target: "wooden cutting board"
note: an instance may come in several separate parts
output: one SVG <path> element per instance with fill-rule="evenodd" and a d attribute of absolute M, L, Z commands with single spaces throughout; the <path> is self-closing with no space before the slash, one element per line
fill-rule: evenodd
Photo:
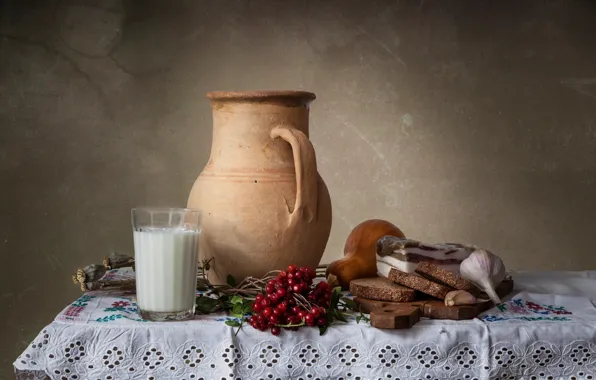
<path fill-rule="evenodd" d="M 446 306 L 443 300 L 438 300 L 430 297 L 416 301 L 403 303 L 369 300 L 357 297 L 353 299 L 360 304 L 362 312 L 369 313 L 372 311 L 394 307 L 413 306 L 420 308 L 421 316 L 433 319 L 465 320 L 475 318 L 481 313 L 493 307 L 493 303 L 489 301 L 474 305 Z M 503 298 L 512 292 L 514 287 L 514 280 L 505 280 L 495 289 L 499 297 Z M 486 294 L 482 293 L 476 298 L 483 299 L 489 298 Z"/>

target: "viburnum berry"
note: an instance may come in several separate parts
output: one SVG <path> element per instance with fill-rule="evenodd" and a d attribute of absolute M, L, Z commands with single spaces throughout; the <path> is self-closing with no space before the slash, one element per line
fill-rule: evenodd
<path fill-rule="evenodd" d="M 317 320 L 317 325 L 319 326 L 323 326 L 327 325 L 327 318 L 324 316 L 319 316 Z"/>
<path fill-rule="evenodd" d="M 316 273 L 311 267 L 297 267 L 292 264 L 280 272 L 277 277 L 269 280 L 261 293 L 256 296 L 252 306 L 253 314 L 249 319 L 249 324 L 256 329 L 263 331 L 269 329 L 273 335 L 279 335 L 281 326 L 288 330 L 297 330 L 300 325 L 315 326 L 326 326 L 328 322 L 326 315 L 333 289 L 323 280 L 314 285 L 312 280 L 316 277 Z M 304 305 L 304 299 L 308 300 L 308 310 L 298 305 Z"/>
<path fill-rule="evenodd" d="M 307 314 L 304 318 L 305 323 L 309 326 L 314 326 L 315 323 L 315 319 L 313 315 L 311 314 Z"/>
<path fill-rule="evenodd" d="M 306 318 L 307 312 L 303 310 L 301 310 L 297 313 L 298 317 L 302 320 Z"/>
<path fill-rule="evenodd" d="M 276 293 L 273 293 L 268 296 L 268 297 L 270 301 L 270 304 L 275 305 L 276 305 L 279 299 L 279 298 Z"/>
<path fill-rule="evenodd" d="M 303 293 L 307 291 L 308 291 L 308 286 L 307 284 L 303 282 L 303 284 L 302 282 L 300 286 L 301 288 L 301 292 Z"/>
<path fill-rule="evenodd" d="M 312 314 L 314 318 L 318 318 L 320 314 L 320 313 L 319 309 L 315 307 L 311 309 L 310 314 Z"/>
<path fill-rule="evenodd" d="M 263 310 L 262 315 L 267 318 L 273 313 L 273 309 L 270 307 L 268 307 Z"/>
<path fill-rule="evenodd" d="M 280 311 L 285 313 L 287 310 L 288 306 L 287 301 L 283 301 L 277 305 L 277 307 Z"/>
<path fill-rule="evenodd" d="M 291 315 L 288 319 L 291 324 L 299 324 L 301 322 L 301 318 L 297 315 Z"/>

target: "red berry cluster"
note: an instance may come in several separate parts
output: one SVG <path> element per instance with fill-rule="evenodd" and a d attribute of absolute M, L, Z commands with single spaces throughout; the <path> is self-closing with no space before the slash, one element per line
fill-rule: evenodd
<path fill-rule="evenodd" d="M 315 271 L 308 267 L 297 268 L 293 265 L 289 265 L 286 270 L 282 270 L 276 278 L 268 281 L 264 294 L 258 294 L 253 303 L 252 308 L 254 312 L 249 321 L 249 325 L 264 332 L 268 327 L 273 335 L 280 335 L 280 326 L 290 330 L 297 330 L 301 325 L 314 326 L 327 326 L 326 310 L 329 306 L 332 289 L 326 282 L 322 281 L 313 286 L 313 280 L 316 276 Z M 312 306 L 308 310 L 298 304 L 294 295 L 298 294 L 307 299 Z"/>

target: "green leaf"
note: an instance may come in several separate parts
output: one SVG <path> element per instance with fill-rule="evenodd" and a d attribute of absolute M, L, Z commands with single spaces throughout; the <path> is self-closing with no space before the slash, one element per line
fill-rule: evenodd
<path fill-rule="evenodd" d="M 219 300 L 224 304 L 229 304 L 230 302 L 230 298 L 228 295 L 224 294 L 222 294 L 221 296 L 219 291 L 213 291 L 213 292 L 217 297 L 218 295 Z"/>
<path fill-rule="evenodd" d="M 205 314 L 212 313 L 218 310 L 219 306 L 219 301 L 216 299 L 202 296 L 196 298 L 196 310 L 201 313 Z"/>
<path fill-rule="evenodd" d="M 229 326 L 236 327 L 240 327 L 241 325 L 242 324 L 238 321 L 234 320 L 229 320 L 225 321 L 225 324 Z"/>
<path fill-rule="evenodd" d="M 326 315 L 327 319 L 329 325 L 333 323 L 335 319 L 334 316 L 333 309 L 329 308 L 327 311 Z"/>
<path fill-rule="evenodd" d="M 359 323 L 360 323 L 360 321 L 370 322 L 370 318 L 369 318 L 365 315 L 361 313 L 360 314 L 360 315 L 356 317 L 356 322 Z"/>
<path fill-rule="evenodd" d="M 337 309 L 337 307 L 339 300 L 341 297 L 341 286 L 340 288 L 339 286 L 334 288 L 332 294 L 331 293 L 330 305 L 330 309 Z"/>
<path fill-rule="evenodd" d="M 252 311 L 252 302 L 250 301 L 245 300 L 240 297 L 239 298 L 241 299 L 239 303 L 237 299 L 236 300 L 232 299 L 230 302 L 231 306 L 232 307 L 227 310 L 231 312 L 233 316 L 240 318 L 244 317 L 246 313 L 251 313 Z M 233 297 L 237 297 L 239 296 L 235 296 Z"/>
<path fill-rule="evenodd" d="M 347 321 L 343 315 L 339 310 L 335 309 L 334 308 L 333 314 L 334 312 L 335 317 L 339 320 L 343 322 L 347 322 Z"/>
<path fill-rule="evenodd" d="M 244 302 L 244 298 L 240 296 L 236 295 L 234 295 L 230 300 L 229 302 L 232 304 L 242 304 Z"/>
<path fill-rule="evenodd" d="M 243 316 L 243 305 L 241 304 L 233 304 L 233 306 L 231 312 L 232 315 L 239 318 Z"/>
<path fill-rule="evenodd" d="M 228 285 L 232 286 L 230 287 L 234 287 L 236 286 L 236 282 L 235 278 L 231 275 L 227 275 L 226 281 Z"/>
<path fill-rule="evenodd" d="M 324 335 L 326 332 L 328 328 L 328 325 L 324 325 L 326 326 L 319 326 L 320 336 Z"/>
<path fill-rule="evenodd" d="M 350 309 L 355 311 L 359 311 L 360 310 L 360 306 L 358 303 L 351 299 L 347 297 L 342 297 L 341 299 L 344 303 L 346 307 Z"/>
<path fill-rule="evenodd" d="M 244 314 L 253 312 L 252 311 L 252 302 L 250 301 L 245 301 L 242 305 L 242 313 Z"/>

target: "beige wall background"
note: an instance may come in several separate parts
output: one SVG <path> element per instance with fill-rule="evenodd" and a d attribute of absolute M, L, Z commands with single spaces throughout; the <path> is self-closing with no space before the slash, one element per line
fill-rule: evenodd
<path fill-rule="evenodd" d="M 320 171 L 330 189 L 334 210 L 333 228 L 323 262 L 338 258 L 350 229 L 367 218 L 385 218 L 399 225 L 409 237 L 430 241 L 459 241 L 482 245 L 501 255 L 510 269 L 595 269 L 594 235 L 596 224 L 596 3 L 588 1 L 283 1 L 14 0 L 0 2 L 0 250 L 4 270 L 0 278 L 0 378 L 10 378 L 12 361 L 59 310 L 81 293 L 69 276 L 78 267 L 98 261 L 111 251 L 133 252 L 128 210 L 135 205 L 184 205 L 191 186 L 209 157 L 212 115 L 204 94 L 209 90 L 306 89 L 318 94 L 311 113 L 311 137 L 316 149 Z"/>

